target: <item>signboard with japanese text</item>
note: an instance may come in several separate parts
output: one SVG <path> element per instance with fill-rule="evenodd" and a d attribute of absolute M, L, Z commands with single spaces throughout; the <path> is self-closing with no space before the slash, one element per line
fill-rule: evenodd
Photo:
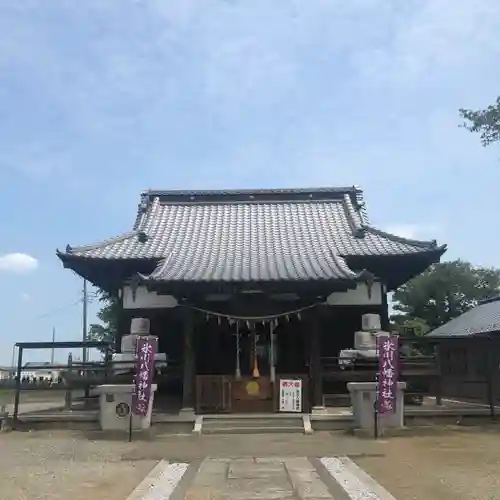
<path fill-rule="evenodd" d="M 136 370 L 134 383 L 135 385 L 132 402 L 133 413 L 137 415 L 146 416 L 148 412 L 149 403 L 151 396 L 151 388 L 153 379 L 155 355 L 157 350 L 157 338 L 153 337 L 138 337 L 136 343 Z"/>
<path fill-rule="evenodd" d="M 279 394 L 279 411 L 284 412 L 302 412 L 302 379 L 280 379 Z"/>
<path fill-rule="evenodd" d="M 389 413 L 394 413 L 396 410 L 396 405 L 397 385 L 399 377 L 399 338 L 395 335 L 390 336 L 379 336 L 377 339 L 377 347 L 379 359 L 378 392 L 378 411 L 381 415 Z"/>

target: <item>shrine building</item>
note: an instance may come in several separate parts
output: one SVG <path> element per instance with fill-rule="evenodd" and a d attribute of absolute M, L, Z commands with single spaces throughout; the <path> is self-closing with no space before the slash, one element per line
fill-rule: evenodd
<path fill-rule="evenodd" d="M 362 314 L 373 313 L 380 316 L 382 331 L 389 328 L 387 294 L 438 261 L 447 248 L 432 241 L 416 241 L 390 234 L 371 226 L 361 190 L 357 186 L 313 189 L 275 189 L 208 191 L 148 191 L 142 192 L 135 222 L 131 230 L 108 240 L 85 246 L 67 246 L 65 251 L 57 253 L 64 266 L 119 299 L 120 309 L 116 350 L 120 349 L 122 335 L 128 335 L 132 318 L 149 318 L 151 333 L 159 337 L 159 352 L 167 354 L 168 368 L 157 382 L 160 394 L 179 395 L 179 406 L 201 413 L 236 412 L 272 412 L 278 409 L 278 388 L 280 380 L 300 380 L 302 385 L 301 411 L 323 406 L 324 378 L 322 359 L 353 346 L 354 331 L 360 330 Z"/>

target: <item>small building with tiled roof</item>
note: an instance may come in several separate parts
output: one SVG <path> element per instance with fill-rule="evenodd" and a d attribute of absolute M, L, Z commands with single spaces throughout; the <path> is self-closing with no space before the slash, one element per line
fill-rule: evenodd
<path fill-rule="evenodd" d="M 388 326 L 387 292 L 395 289 L 439 260 L 447 248 L 432 241 L 417 241 L 384 232 L 370 224 L 361 188 L 347 187 L 307 189 L 277 189 L 202 191 L 168 191 L 150 190 L 142 193 L 135 222 L 131 230 L 105 241 L 85 246 L 68 246 L 57 254 L 65 266 L 97 286 L 120 297 L 122 308 L 119 336 L 127 333 L 132 316 L 147 317 L 151 320 L 151 329 L 168 348 L 170 357 L 182 358 L 187 344 L 182 345 L 178 331 L 182 328 L 195 331 L 195 350 L 198 354 L 195 370 L 198 375 L 234 372 L 238 356 L 248 364 L 249 357 L 256 357 L 256 346 L 238 346 L 239 353 L 233 356 L 235 338 L 262 338 L 260 353 L 269 351 L 270 339 L 269 324 L 277 336 L 278 359 L 262 361 L 265 366 L 274 363 L 273 370 L 309 377 L 318 364 L 311 352 L 319 348 L 322 355 L 337 355 L 340 349 L 352 346 L 354 331 L 360 330 L 362 313 L 374 313 L 381 316 L 383 328 Z M 320 338 L 319 343 L 311 340 L 316 329 Z M 315 382 L 316 399 L 320 392 Z"/>
<path fill-rule="evenodd" d="M 465 337 L 488 334 L 496 334 L 500 333 L 500 296 L 482 301 L 476 306 L 459 316 L 442 325 L 427 334 L 429 337 L 442 338 L 461 337 Z"/>
<path fill-rule="evenodd" d="M 440 326 L 427 334 L 428 339 L 436 345 L 442 377 L 441 381 L 442 393 L 446 396 L 461 400 L 462 399 L 472 400 L 493 406 L 500 404 L 500 296 L 481 301 L 474 307 L 459 316 Z"/>

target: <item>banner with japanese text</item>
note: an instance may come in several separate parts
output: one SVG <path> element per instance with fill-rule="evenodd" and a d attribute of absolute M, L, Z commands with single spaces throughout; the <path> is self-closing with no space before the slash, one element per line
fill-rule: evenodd
<path fill-rule="evenodd" d="M 399 377 L 399 338 L 395 335 L 390 336 L 379 336 L 377 339 L 377 347 L 379 359 L 378 392 L 378 411 L 380 414 L 393 413 L 396 411 L 396 405 L 397 385 Z"/>
<path fill-rule="evenodd" d="M 148 412 L 149 403 L 151 396 L 151 388 L 153 379 L 155 356 L 157 349 L 157 338 L 153 337 L 138 337 L 136 345 L 136 358 L 135 388 L 132 401 L 132 412 L 137 415 L 146 416 Z"/>

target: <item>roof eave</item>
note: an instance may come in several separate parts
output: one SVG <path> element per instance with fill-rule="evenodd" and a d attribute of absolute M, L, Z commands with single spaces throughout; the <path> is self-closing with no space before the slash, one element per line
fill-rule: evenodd
<path fill-rule="evenodd" d="M 438 251 L 442 250 L 442 252 L 446 251 L 447 245 L 443 245 L 439 246 L 436 240 L 419 240 L 406 238 L 387 232 L 381 230 L 368 225 L 363 225 L 363 231 L 383 237 L 392 241 L 416 247 L 421 247 L 425 253 L 425 251 Z"/>
<path fill-rule="evenodd" d="M 361 258 L 376 259 L 383 258 L 381 259 L 393 258 L 393 257 L 397 258 L 401 257 L 405 258 L 416 257 L 427 257 L 432 260 L 433 258 L 435 262 L 439 262 L 440 257 L 447 251 L 447 244 L 438 247 L 432 248 L 423 248 L 414 252 L 388 253 L 355 254 L 342 254 L 339 256 L 347 260 L 352 259 Z"/>
<path fill-rule="evenodd" d="M 286 280 L 272 280 L 260 281 L 256 280 L 234 281 L 212 280 L 163 280 L 155 278 L 151 278 L 147 275 L 137 273 L 137 284 L 144 286 L 152 291 L 182 289 L 191 290 L 198 287 L 215 288 L 228 288 L 237 290 L 254 289 L 263 289 L 265 290 L 277 288 L 296 289 L 297 286 L 305 286 L 309 289 L 317 288 L 322 290 L 327 289 L 331 291 L 344 291 L 355 288 L 359 280 L 348 279 Z"/>

